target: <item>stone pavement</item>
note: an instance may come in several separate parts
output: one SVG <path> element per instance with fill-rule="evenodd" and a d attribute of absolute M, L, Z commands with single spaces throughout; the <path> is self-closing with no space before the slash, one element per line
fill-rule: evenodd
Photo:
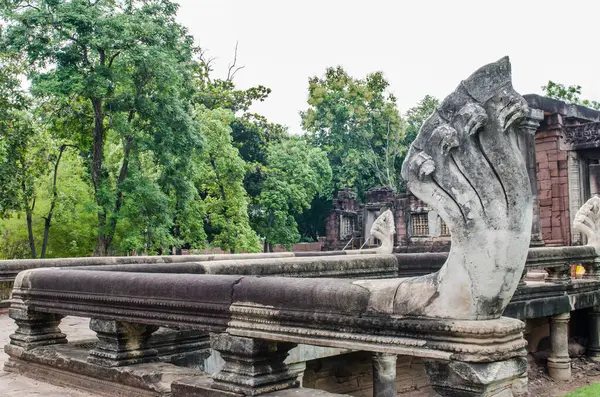
<path fill-rule="evenodd" d="M 39 396 L 44 397 L 95 397 L 96 395 L 62 387 L 55 386 L 34 380 L 15 374 L 0 371 L 0 396 L 5 397 L 35 397 Z M 94 338 L 96 334 L 88 328 L 89 319 L 74 317 L 66 317 L 61 324 L 61 329 L 67 336 L 70 341 L 73 341 Z M 9 335 L 14 332 L 16 327 L 13 321 L 8 315 L 8 309 L 0 309 L 0 369 L 8 359 L 8 356 L 4 353 L 3 346 L 9 342 Z"/>

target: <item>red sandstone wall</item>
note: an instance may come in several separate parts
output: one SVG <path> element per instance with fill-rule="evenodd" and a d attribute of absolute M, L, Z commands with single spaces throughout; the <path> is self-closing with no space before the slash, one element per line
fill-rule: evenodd
<path fill-rule="evenodd" d="M 540 214 L 543 240 L 547 245 L 570 245 L 570 230 L 568 196 L 567 159 L 567 153 L 559 149 L 559 130 L 539 131 L 535 138 L 536 148 L 537 174 L 538 184 L 538 196 L 540 207 Z"/>

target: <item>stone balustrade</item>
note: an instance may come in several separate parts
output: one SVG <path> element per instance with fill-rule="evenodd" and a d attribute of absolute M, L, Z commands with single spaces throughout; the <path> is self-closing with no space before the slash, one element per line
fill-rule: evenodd
<path fill-rule="evenodd" d="M 260 394 L 296 386 L 295 380 L 283 362 L 288 350 L 298 343 L 367 351 L 389 355 L 419 356 L 426 359 L 432 385 L 444 396 L 457 392 L 440 373 L 461 377 L 466 369 L 486 379 L 482 384 L 474 385 L 462 378 L 463 386 L 488 393 L 488 386 L 508 391 L 512 386 L 512 381 L 522 375 L 526 368 L 522 322 L 507 318 L 479 321 L 396 317 L 377 311 L 386 302 L 377 301 L 389 286 L 388 280 L 364 280 L 372 285 L 366 289 L 362 283 L 351 280 L 192 274 L 130 273 L 111 271 L 64 269 L 37 269 L 20 273 L 15 284 L 13 303 L 9 313 L 19 327 L 6 348 L 14 368 L 23 369 L 30 361 L 43 366 L 49 360 L 31 352 L 66 343 L 66 337 L 56 325 L 63 315 L 74 315 L 92 318 L 91 328 L 97 332 L 100 342 L 89 351 L 87 362 L 76 366 L 87 377 L 97 376 L 97 366 L 110 375 L 110 368 L 144 366 L 160 360 L 157 350 L 149 341 L 159 326 L 212 332 L 211 347 L 220 352 L 226 364 L 212 382 L 199 388 L 248 395 Z M 387 360 L 373 361 L 377 367 L 374 387 L 391 391 L 396 377 L 389 374 Z M 373 263 L 384 261 L 397 266 L 394 255 L 368 255 L 360 259 Z M 504 367 L 500 372 L 493 369 L 500 361 Z M 503 374 L 488 379 L 483 374 Z"/>
<path fill-rule="evenodd" d="M 136 269 L 136 265 L 140 265 L 144 268 L 167 272 L 177 272 L 173 269 L 190 269 L 183 263 L 199 263 L 197 272 L 202 274 L 201 265 L 210 262 L 237 261 L 237 262 L 255 259 L 264 259 L 338 256 L 376 253 L 374 249 L 367 250 L 314 252 L 288 252 L 266 253 L 231 254 L 176 255 L 158 256 L 94 257 L 39 259 L 0 260 L 0 307 L 8 305 L 15 278 L 19 272 L 30 269 L 59 267 L 63 268 L 98 267 L 111 267 L 117 269 L 123 269 L 130 266 L 132 270 Z M 169 269 L 170 265 L 175 267 Z M 181 266 L 175 268 L 177 264 Z"/>

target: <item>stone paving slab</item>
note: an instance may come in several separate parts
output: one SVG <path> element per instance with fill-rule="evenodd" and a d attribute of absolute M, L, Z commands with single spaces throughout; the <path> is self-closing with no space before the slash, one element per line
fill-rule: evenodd
<path fill-rule="evenodd" d="M 95 397 L 98 395 L 71 389 L 56 386 L 24 377 L 16 374 L 0 371 L 0 396 L 5 397 Z M 68 316 L 64 318 L 60 327 L 70 341 L 84 340 L 94 338 L 96 334 L 88 328 L 89 319 Z M 0 309 L 0 366 L 1 368 L 8 359 L 8 355 L 4 353 L 3 346 L 9 342 L 9 336 L 16 328 L 14 321 L 8 317 L 8 309 Z"/>

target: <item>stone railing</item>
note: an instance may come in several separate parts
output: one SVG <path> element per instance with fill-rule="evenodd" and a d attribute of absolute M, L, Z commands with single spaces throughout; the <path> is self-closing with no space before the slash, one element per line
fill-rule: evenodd
<path fill-rule="evenodd" d="M 33 259 L 11 260 L 0 260 L 0 307 L 8 305 L 15 278 L 19 272 L 30 269 L 44 268 L 67 267 L 102 267 L 113 268 L 121 270 L 129 266 L 133 269 L 140 268 L 139 265 L 152 271 L 177 272 L 172 269 L 186 269 L 185 263 L 195 263 L 206 264 L 206 262 L 227 261 L 241 261 L 261 259 L 322 257 L 348 255 L 371 254 L 376 253 L 375 248 L 365 250 L 314 252 L 288 252 L 266 253 L 236 254 L 221 254 L 150 256 L 100 257 L 59 258 L 55 259 Z M 202 273 L 200 269 L 203 265 L 199 265 L 197 272 Z M 331 274 L 331 276 L 342 276 L 342 274 Z"/>
<path fill-rule="evenodd" d="M 427 360 L 426 366 L 432 385 L 444 395 L 454 395 L 457 388 L 484 391 L 494 388 L 509 390 L 525 371 L 523 325 L 520 321 L 507 318 L 479 321 L 393 317 L 385 313 L 391 302 L 384 299 L 391 284 L 386 280 L 363 280 L 285 278 L 224 275 L 141 273 L 125 277 L 123 272 L 113 271 L 62 269 L 38 269 L 20 273 L 15 283 L 13 302 L 9 313 L 19 326 L 6 350 L 12 360 L 9 368 L 24 372 L 32 362 L 48 371 L 48 365 L 103 380 L 116 376 L 113 369 L 129 365 L 128 371 L 135 370 L 135 365 L 160 360 L 156 345 L 151 342 L 151 336 L 160 326 L 178 329 L 189 329 L 211 333 L 211 348 L 220 352 L 226 364 L 209 382 L 197 372 L 195 377 L 172 385 L 173 396 L 177 397 L 180 389 L 210 389 L 252 395 L 295 386 L 295 377 L 283 363 L 287 352 L 298 343 L 373 352 L 375 371 L 374 387 L 384 396 L 392 395 L 383 391 L 395 389 L 395 355 L 417 356 Z M 92 318 L 90 326 L 98 335 L 99 342 L 84 356 L 62 349 L 50 359 L 38 348 L 67 343 L 58 326 L 59 321 L 66 314 Z M 397 266 L 394 255 L 368 255 L 358 259 L 370 263 L 385 262 Z M 184 378 L 190 375 L 169 367 L 167 373 Z M 465 371 L 478 377 L 477 383 L 464 375 Z"/>

